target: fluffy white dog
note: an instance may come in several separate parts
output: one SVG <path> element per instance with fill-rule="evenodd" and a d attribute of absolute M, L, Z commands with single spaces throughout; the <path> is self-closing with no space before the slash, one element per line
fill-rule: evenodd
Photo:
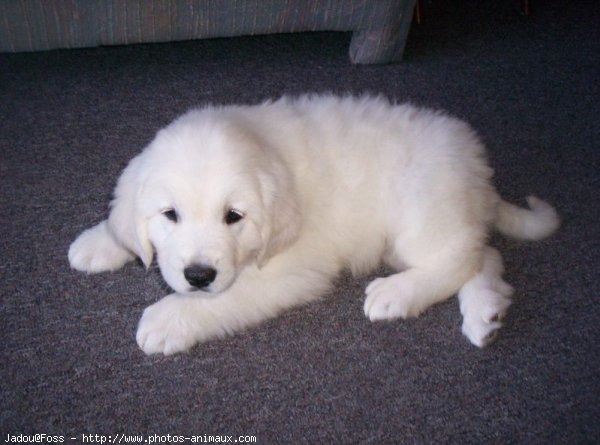
<path fill-rule="evenodd" d="M 530 209 L 518 208 L 500 199 L 491 183 L 492 171 L 486 164 L 483 145 L 468 124 L 444 114 L 407 105 L 394 105 L 382 98 L 364 97 L 305 96 L 295 99 L 285 98 L 255 106 L 211 106 L 191 111 L 161 130 L 145 150 L 130 162 L 118 180 L 108 219 L 83 232 L 70 246 L 69 258 L 72 268 L 91 273 L 114 270 L 138 256 L 147 267 L 155 254 L 164 279 L 176 291 L 145 310 L 137 329 L 137 342 L 144 352 L 169 354 L 187 350 L 198 342 L 231 334 L 326 293 L 334 277 L 345 267 L 356 273 L 366 273 L 383 261 L 399 272 L 376 280 L 367 285 L 364 312 L 371 321 L 415 317 L 429 307 L 458 293 L 463 320 L 463 332 L 473 344 L 482 347 L 493 338 L 510 303 L 511 288 L 502 278 L 503 268 L 500 254 L 486 244 L 489 228 L 520 239 L 536 240 L 551 234 L 560 224 L 553 207 L 534 197 L 528 198 Z"/>

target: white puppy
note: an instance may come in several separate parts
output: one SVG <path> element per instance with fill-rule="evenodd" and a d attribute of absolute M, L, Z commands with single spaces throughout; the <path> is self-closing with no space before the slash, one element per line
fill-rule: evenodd
<path fill-rule="evenodd" d="M 199 342 L 230 334 L 325 294 L 339 270 L 348 268 L 355 273 L 366 273 L 383 261 L 399 272 L 373 281 L 366 289 L 365 314 L 371 321 L 415 317 L 430 306 L 458 293 L 463 320 L 463 332 L 474 345 L 483 346 L 492 339 L 510 303 L 511 287 L 502 280 L 503 265 L 499 253 L 485 244 L 490 227 L 517 238 L 535 240 L 551 234 L 560 224 L 553 207 L 531 196 L 528 211 L 502 201 L 491 184 L 492 171 L 486 164 L 483 145 L 468 124 L 441 113 L 405 105 L 393 105 L 381 98 L 339 98 L 331 96 L 305 96 L 252 106 L 207 107 L 189 112 L 159 132 L 151 144 L 126 167 L 118 182 L 108 219 L 83 232 L 70 247 L 69 258 L 72 268 L 88 272 L 113 271 L 138 256 L 147 267 L 155 254 L 164 279 L 176 291 L 145 310 L 138 327 L 137 342 L 146 353 L 173 353 L 186 350 Z"/>

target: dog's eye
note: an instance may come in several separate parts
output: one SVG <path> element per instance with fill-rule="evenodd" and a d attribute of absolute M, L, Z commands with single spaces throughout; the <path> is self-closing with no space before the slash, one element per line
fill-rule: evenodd
<path fill-rule="evenodd" d="M 177 212 L 173 209 L 167 209 L 162 212 L 162 213 L 166 218 L 173 222 L 178 222 L 179 217 L 178 216 Z"/>
<path fill-rule="evenodd" d="M 236 223 L 241 220 L 244 216 L 244 214 L 243 213 L 239 211 L 234 209 L 229 209 L 225 215 L 224 220 L 227 225 L 231 225 Z"/>

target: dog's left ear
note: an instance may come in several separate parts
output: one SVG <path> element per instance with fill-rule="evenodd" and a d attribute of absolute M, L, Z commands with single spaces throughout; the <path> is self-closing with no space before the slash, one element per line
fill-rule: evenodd
<path fill-rule="evenodd" d="M 118 241 L 141 259 L 147 269 L 153 260 L 153 249 L 148 237 L 147 228 L 147 221 L 141 209 L 140 199 L 143 191 L 144 179 L 142 172 L 143 153 L 130 161 L 120 177 L 114 192 L 114 198 L 111 203 L 111 209 L 108 219 L 109 228 Z"/>
<path fill-rule="evenodd" d="M 296 191 L 292 181 L 292 175 L 285 167 L 283 163 L 273 159 L 267 170 L 260 171 L 258 179 L 260 183 L 265 218 L 261 230 L 261 235 L 263 244 L 257 258 L 258 267 L 262 267 L 270 258 L 284 249 L 296 240 L 299 234 L 301 226 L 301 212 Z"/>

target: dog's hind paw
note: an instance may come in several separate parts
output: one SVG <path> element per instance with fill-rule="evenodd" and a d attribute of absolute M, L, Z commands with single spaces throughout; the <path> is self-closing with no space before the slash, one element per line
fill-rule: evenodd
<path fill-rule="evenodd" d="M 511 303 L 512 287 L 501 278 L 504 270 L 500 254 L 494 248 L 488 247 L 484 251 L 483 264 L 480 272 L 463 285 L 458 294 L 461 312 L 463 316 L 462 332 L 475 346 L 484 347 L 494 340 Z"/>
<path fill-rule="evenodd" d="M 469 340 L 474 345 L 481 348 L 486 346 L 494 340 L 511 303 L 510 296 L 512 292 L 512 288 L 502 281 L 504 287 L 500 290 L 481 287 L 473 289 L 461 289 L 459 296 L 461 311 L 463 315 L 462 332 Z"/>
<path fill-rule="evenodd" d="M 477 313 L 468 313 L 463 316 L 462 332 L 469 340 L 473 345 L 482 348 L 494 341 L 497 335 L 498 331 L 502 326 L 502 320 L 506 314 L 506 310 L 501 310 L 488 317 L 484 317 Z"/>

